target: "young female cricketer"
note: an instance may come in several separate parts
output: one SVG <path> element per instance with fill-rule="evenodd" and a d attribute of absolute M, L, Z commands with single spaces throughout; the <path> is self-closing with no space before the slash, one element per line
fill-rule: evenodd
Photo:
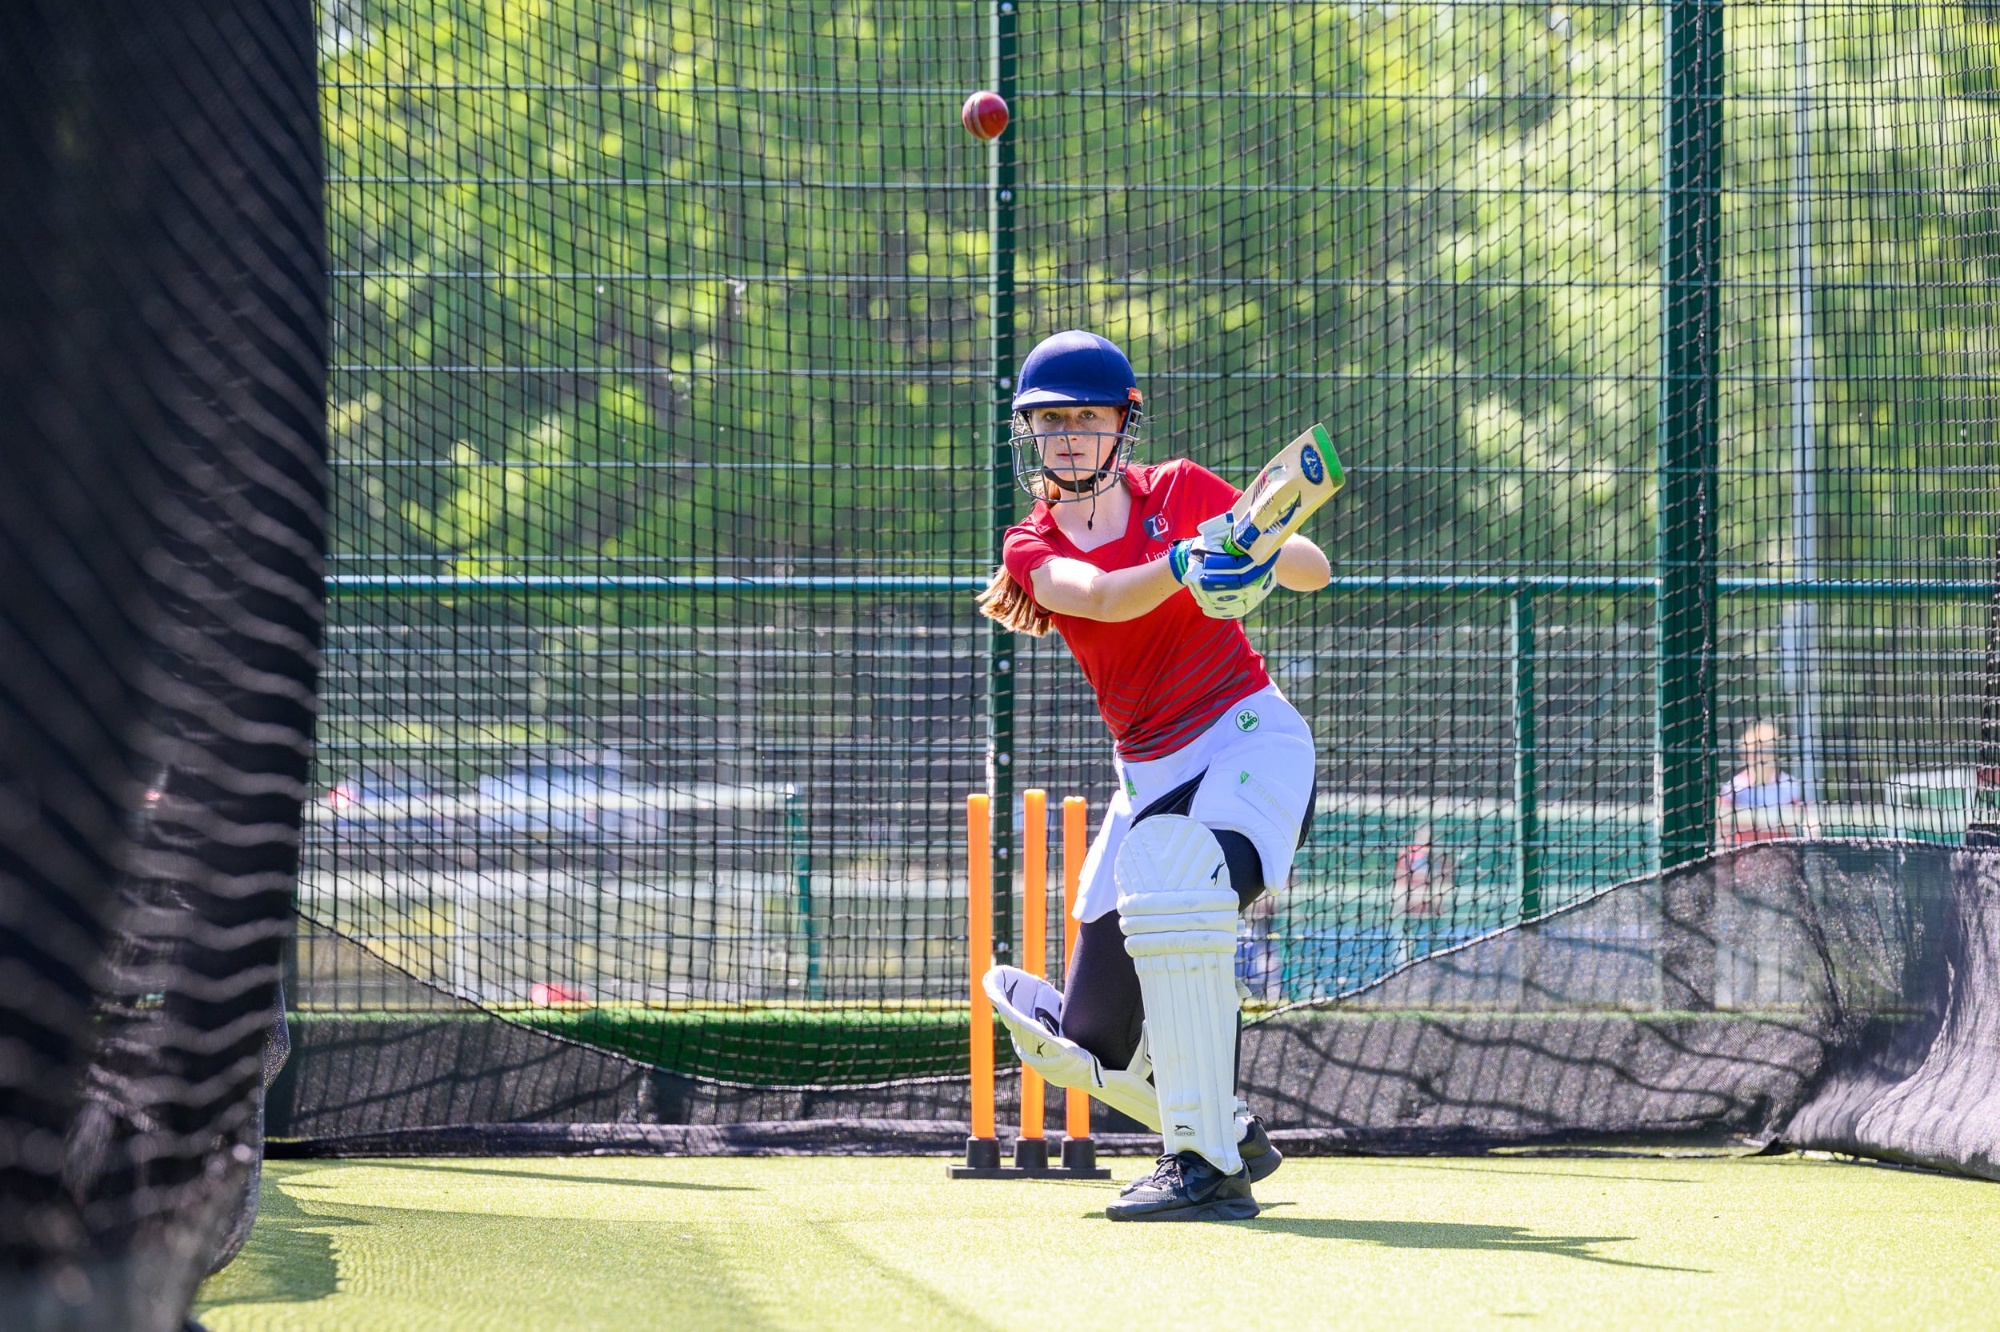
<path fill-rule="evenodd" d="M 1295 534 L 1262 566 L 1215 546 L 1196 529 L 1237 502 L 1239 490 L 1186 458 L 1145 466 L 1131 459 L 1143 403 L 1130 362 L 1108 339 L 1073 330 L 1045 339 L 1023 362 L 1013 401 L 1016 475 L 1036 501 L 1028 518 L 1007 531 L 1002 565 L 979 600 L 983 613 L 1023 633 L 1059 632 L 1083 669 L 1111 735 L 1118 788 L 1082 869 L 1076 914 L 1081 926 L 1065 992 L 1014 967 L 995 967 L 984 982 L 1023 1059 L 1056 1086 L 1080 1087 L 1162 1133 L 1165 1150 L 1151 1176 L 1130 1186 L 1106 1212 L 1115 1220 L 1240 1219 L 1258 1214 L 1250 1184 L 1276 1168 L 1281 1157 L 1235 1095 L 1238 1000 L 1234 970 L 1238 911 L 1284 882 L 1311 816 L 1316 757 L 1304 720 L 1273 684 L 1240 621 L 1275 587 L 1311 593 L 1329 582 L 1329 562 L 1313 543 Z"/>

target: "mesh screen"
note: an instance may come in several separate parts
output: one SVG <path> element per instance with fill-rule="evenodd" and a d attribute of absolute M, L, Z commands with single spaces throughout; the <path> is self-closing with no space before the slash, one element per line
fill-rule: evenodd
<path fill-rule="evenodd" d="M 291 931 L 301 808 L 307 796 L 322 579 L 325 270 L 310 15 L 306 6 L 221 0 L 169 6 L 72 0 L 0 10 L 0 149 L 10 190 L 0 209 L 0 686 L 0 1324 L 10 1328 L 180 1329 L 197 1281 L 238 1242 L 254 1195 L 262 1090 L 283 940 Z"/>
<path fill-rule="evenodd" d="M 758 1088 L 857 1088 L 963 1072 L 963 793 L 993 786 L 1004 853 L 1021 787 L 1107 797 L 1109 756 L 1086 689 L 1059 642 L 992 635 L 968 606 L 1022 500 L 1001 470 L 1008 376 L 1034 340 L 1079 325 L 1120 341 L 1148 393 L 1143 458 L 1189 456 L 1240 483 L 1306 423 L 1328 421 L 1351 480 L 1311 529 L 1336 564 L 1330 591 L 1266 603 L 1251 636 L 1321 739 L 1320 819 L 1289 891 L 1245 923 L 1243 977 L 1263 1005 L 1333 1001 L 1429 955 L 1709 852 L 1774 837 L 1960 840 L 1971 803 L 1995 528 L 1991 276 L 1999 24 L 1985 6 L 1458 3 L 1363 6 L 1223 0 L 853 4 L 554 4 L 537 9 L 325 0 L 320 45 L 332 244 L 334 518 L 327 709 L 300 907 L 318 927 L 464 1004 L 632 1059 L 730 1105 Z M 381 1016 L 381 998 L 302 966 L 301 1014 Z M 1015 123 L 992 148 L 959 129 L 959 100 L 985 85 L 1008 93 Z"/>

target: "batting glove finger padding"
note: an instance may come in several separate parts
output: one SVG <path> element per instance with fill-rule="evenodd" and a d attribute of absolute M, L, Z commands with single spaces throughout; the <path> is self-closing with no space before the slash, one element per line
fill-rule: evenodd
<path fill-rule="evenodd" d="M 1251 565 L 1242 557 L 1212 557 L 1203 561 L 1188 583 L 1198 605 L 1211 618 L 1240 619 L 1256 608 L 1275 588 L 1275 556 L 1260 565 Z"/>

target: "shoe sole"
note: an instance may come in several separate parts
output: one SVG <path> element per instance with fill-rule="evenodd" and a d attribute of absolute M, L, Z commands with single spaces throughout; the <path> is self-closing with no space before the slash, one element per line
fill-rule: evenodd
<path fill-rule="evenodd" d="M 1107 1218 L 1114 1221 L 1137 1222 L 1172 1222 L 1248 1220 L 1259 1215 L 1260 1209 L 1253 1198 L 1238 1198 L 1213 1201 L 1195 1206 L 1130 1213 L 1122 1213 L 1112 1208 L 1106 1208 Z"/>

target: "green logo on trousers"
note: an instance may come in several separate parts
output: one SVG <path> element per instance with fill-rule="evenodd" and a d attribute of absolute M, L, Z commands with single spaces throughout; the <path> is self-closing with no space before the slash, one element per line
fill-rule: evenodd
<path fill-rule="evenodd" d="M 1255 711 L 1246 708 L 1239 711 L 1235 717 L 1235 723 L 1239 730 L 1246 733 L 1255 731 L 1260 726 L 1260 717 Z"/>

